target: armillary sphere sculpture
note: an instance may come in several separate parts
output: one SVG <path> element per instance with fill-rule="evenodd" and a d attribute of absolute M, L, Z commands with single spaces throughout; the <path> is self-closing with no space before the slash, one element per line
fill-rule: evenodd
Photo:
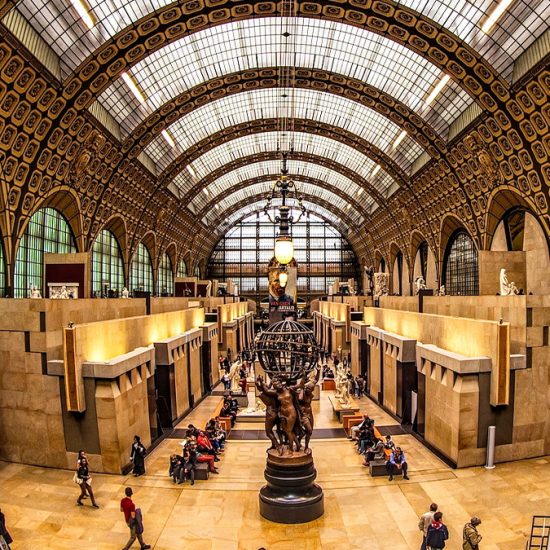
<path fill-rule="evenodd" d="M 260 491 L 260 511 L 263 517 L 279 523 L 303 523 L 320 517 L 324 513 L 323 491 L 315 482 L 316 472 L 309 443 L 313 430 L 314 419 L 311 406 L 314 388 L 319 381 L 320 369 L 318 365 L 318 347 L 311 330 L 297 322 L 286 320 L 271 325 L 256 338 L 255 348 L 260 364 L 270 381 L 266 382 L 260 374 L 256 378 L 256 387 L 258 396 L 266 406 L 265 430 L 272 444 L 268 450 L 267 464 L 264 476 L 268 483 Z"/>

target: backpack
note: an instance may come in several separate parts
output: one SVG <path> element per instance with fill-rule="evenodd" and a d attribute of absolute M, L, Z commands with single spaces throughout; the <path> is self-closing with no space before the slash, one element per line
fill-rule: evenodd
<path fill-rule="evenodd" d="M 444 526 L 438 529 L 433 528 L 431 524 L 428 528 L 426 539 L 426 546 L 431 548 L 440 549 L 444 548 L 445 546 L 446 535 Z"/>

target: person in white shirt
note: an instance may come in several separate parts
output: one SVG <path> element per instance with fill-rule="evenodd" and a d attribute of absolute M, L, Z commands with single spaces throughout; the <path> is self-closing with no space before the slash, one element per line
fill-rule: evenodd
<path fill-rule="evenodd" d="M 418 525 L 419 529 L 423 534 L 423 539 L 422 544 L 420 550 L 426 550 L 426 539 L 428 527 L 429 527 L 433 520 L 435 512 L 438 510 L 438 505 L 435 503 L 431 503 L 429 511 L 421 515 L 419 521 Z"/>

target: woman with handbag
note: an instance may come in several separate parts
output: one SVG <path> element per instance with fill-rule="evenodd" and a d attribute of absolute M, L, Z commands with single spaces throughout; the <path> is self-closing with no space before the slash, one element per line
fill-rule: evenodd
<path fill-rule="evenodd" d="M 132 444 L 131 460 L 133 463 L 133 475 L 137 477 L 145 474 L 145 468 L 144 461 L 146 453 L 146 450 L 143 444 L 142 444 L 139 436 L 135 434 L 133 445 Z"/>
<path fill-rule="evenodd" d="M 81 493 L 77 500 L 77 506 L 83 506 L 82 499 L 88 494 L 91 500 L 93 508 L 99 508 L 95 500 L 93 492 L 91 486 L 92 479 L 89 473 L 88 462 L 86 458 L 82 457 L 74 479 L 76 483 L 80 485 Z"/>
<path fill-rule="evenodd" d="M 13 541 L 13 540 L 6 528 L 5 517 L 0 509 L 0 550 L 10 550 L 10 545 Z"/>

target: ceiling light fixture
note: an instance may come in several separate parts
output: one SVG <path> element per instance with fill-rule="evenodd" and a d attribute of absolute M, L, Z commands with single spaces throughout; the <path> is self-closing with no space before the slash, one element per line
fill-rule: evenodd
<path fill-rule="evenodd" d="M 170 135 L 166 130 L 162 130 L 161 133 L 169 145 L 170 147 L 175 148 L 175 143 L 174 141 Z"/>
<path fill-rule="evenodd" d="M 81 0 L 71 0 L 72 5 L 76 10 L 81 18 L 89 29 L 92 30 L 95 24 L 93 19 L 87 8 Z"/>
<path fill-rule="evenodd" d="M 484 23 L 481 28 L 482 32 L 488 33 L 497 21 L 511 4 L 513 0 L 502 0 L 488 17 Z"/>
<path fill-rule="evenodd" d="M 132 78 L 127 72 L 123 72 L 121 76 L 133 94 L 136 98 L 141 104 L 146 105 L 146 101 L 144 97 L 136 84 Z"/>
<path fill-rule="evenodd" d="M 408 131 L 404 130 L 398 135 L 392 147 L 394 149 L 398 147 L 398 146 L 403 140 L 406 136 Z"/>
<path fill-rule="evenodd" d="M 433 89 L 432 91 L 427 98 L 425 102 L 426 106 L 430 105 L 437 96 L 442 90 L 448 82 L 450 80 L 450 76 L 446 74 L 443 77 Z"/>

